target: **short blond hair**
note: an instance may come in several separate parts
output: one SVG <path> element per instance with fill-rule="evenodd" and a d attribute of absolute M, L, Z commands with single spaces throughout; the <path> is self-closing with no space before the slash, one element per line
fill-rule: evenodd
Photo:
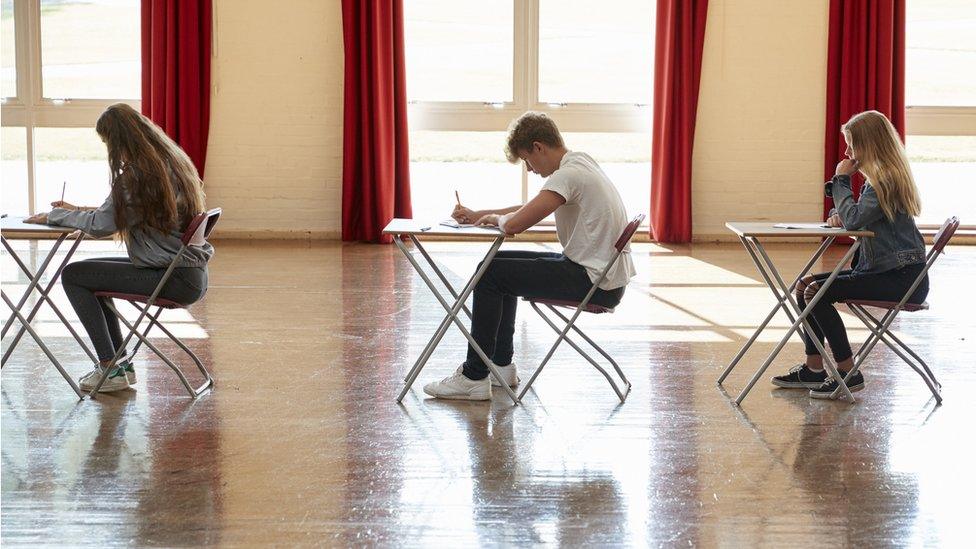
<path fill-rule="evenodd" d="M 545 113 L 533 111 L 528 111 L 516 119 L 510 124 L 505 148 L 505 156 L 511 164 L 519 161 L 518 152 L 523 151 L 530 151 L 534 142 L 539 142 L 555 148 L 564 147 L 563 139 L 554 121 Z"/>

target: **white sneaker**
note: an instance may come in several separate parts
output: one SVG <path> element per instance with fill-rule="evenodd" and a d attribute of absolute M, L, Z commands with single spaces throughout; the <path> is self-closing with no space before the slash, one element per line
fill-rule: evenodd
<path fill-rule="evenodd" d="M 502 379 L 512 388 L 516 387 L 520 381 L 520 378 L 518 377 L 515 362 L 506 366 L 498 366 L 496 367 L 500 374 Z M 498 387 L 501 384 L 496 380 L 494 376 L 489 375 L 492 386 Z"/>
<path fill-rule="evenodd" d="M 131 362 L 127 360 L 120 366 L 123 366 L 125 371 L 127 380 L 130 385 L 134 385 L 137 381 L 136 374 L 133 366 Z"/>
<path fill-rule="evenodd" d="M 430 383 L 424 386 L 424 393 L 437 398 L 465 400 L 491 400 L 491 384 L 488 378 L 480 380 L 472 380 L 464 376 L 459 370 L 454 374 L 438 382 Z"/>
<path fill-rule="evenodd" d="M 496 366 L 503 380 L 512 388 L 516 387 L 521 379 L 517 376 L 516 365 L 513 363 L 506 366 Z M 500 387 L 501 385 L 494 376 L 489 373 L 488 379 L 489 378 L 493 387 Z M 463 364 L 456 370 L 455 374 L 461 374 L 463 369 Z"/>
<path fill-rule="evenodd" d="M 113 392 L 128 389 L 130 384 L 127 378 L 126 372 L 123 366 L 116 366 L 99 389 L 99 392 Z M 81 390 L 87 392 L 93 390 L 100 380 L 105 369 L 99 365 L 96 365 L 93 370 L 78 380 Z"/>

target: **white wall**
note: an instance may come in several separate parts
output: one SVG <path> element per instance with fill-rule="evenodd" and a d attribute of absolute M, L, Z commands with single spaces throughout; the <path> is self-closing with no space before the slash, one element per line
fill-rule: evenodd
<path fill-rule="evenodd" d="M 210 134 L 205 183 L 209 205 L 225 208 L 216 237 L 338 238 L 340 229 L 341 184 L 343 52 L 340 3 L 336 0 L 291 0 L 271 3 L 261 0 L 214 0 L 214 56 L 212 68 L 213 85 Z"/>
<path fill-rule="evenodd" d="M 696 241 L 730 236 L 723 223 L 730 220 L 815 220 L 822 214 L 822 198 L 828 0 L 713 0 L 709 2 L 693 164 L 693 230 Z"/>

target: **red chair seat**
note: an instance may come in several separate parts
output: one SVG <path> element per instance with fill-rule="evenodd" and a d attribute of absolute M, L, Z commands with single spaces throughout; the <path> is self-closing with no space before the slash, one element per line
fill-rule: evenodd
<path fill-rule="evenodd" d="M 889 310 L 897 308 L 899 302 L 889 301 L 859 300 L 844 300 L 843 303 L 874 307 Z M 928 310 L 929 306 L 927 302 L 919 303 L 921 304 L 906 302 L 901 308 L 901 310 L 910 312 L 922 310 Z"/>
<path fill-rule="evenodd" d="M 150 296 L 104 291 L 100 291 L 93 294 L 97 297 L 104 297 L 128 301 L 145 303 L 148 302 Z M 158 296 L 153 305 L 167 309 L 181 309 L 187 306 Z"/>
<path fill-rule="evenodd" d="M 547 299 L 534 299 L 526 298 L 523 300 L 535 303 L 575 309 L 579 306 L 580 302 L 563 300 Z M 591 303 L 589 303 L 583 310 L 590 313 L 596 314 L 613 313 L 614 309 Z"/>

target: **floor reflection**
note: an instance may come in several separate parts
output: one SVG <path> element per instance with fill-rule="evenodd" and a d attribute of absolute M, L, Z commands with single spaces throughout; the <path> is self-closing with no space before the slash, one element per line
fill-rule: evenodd
<path fill-rule="evenodd" d="M 175 321 L 203 332 L 189 341 L 217 378 L 215 391 L 194 404 L 167 366 L 146 354 L 136 390 L 81 404 L 31 342 L 18 347 L 0 379 L 3 544 L 128 545 L 408 545 L 790 546 L 823 543 L 852 545 L 960 545 L 968 542 L 963 503 L 976 485 L 965 436 L 976 405 L 968 396 L 976 386 L 969 358 L 976 353 L 968 304 L 965 299 L 976 249 L 953 248 L 932 274 L 931 311 L 895 321 L 944 384 L 945 405 L 935 408 L 924 383 L 888 349 L 878 348 L 864 367 L 867 385 L 855 404 L 812 401 L 799 391 L 782 391 L 760 382 L 739 409 L 730 404 L 789 324 L 781 314 L 721 388 L 714 380 L 773 305 L 741 245 L 663 246 L 636 244 L 633 252 L 639 273 L 614 315 L 582 318 L 581 326 L 615 356 L 635 387 L 623 406 L 600 374 L 570 348 L 563 345 L 518 408 L 500 394 L 489 403 L 438 402 L 423 395 L 422 384 L 450 374 L 464 358 L 466 341 L 452 326 L 401 406 L 394 402 L 404 377 L 445 314 L 395 246 L 291 242 L 287 243 L 220 243 L 213 266 L 206 300 Z M 525 374 L 544 357 L 555 336 L 537 315 L 522 309 L 517 320 L 515 360 Z M 427 247 L 455 286 L 465 281 L 485 250 L 480 245 L 433 242 Z M 52 333 L 51 345 L 73 375 L 84 374 L 88 361 L 66 333 Z M 813 249 L 774 245 L 768 249 L 785 275 L 802 266 Z M 803 352 L 797 339 L 788 344 L 769 372 L 786 370 Z M 539 249 L 552 244 L 510 243 L 505 246 Z M 84 247 L 82 254 L 105 255 L 105 250 Z"/>

